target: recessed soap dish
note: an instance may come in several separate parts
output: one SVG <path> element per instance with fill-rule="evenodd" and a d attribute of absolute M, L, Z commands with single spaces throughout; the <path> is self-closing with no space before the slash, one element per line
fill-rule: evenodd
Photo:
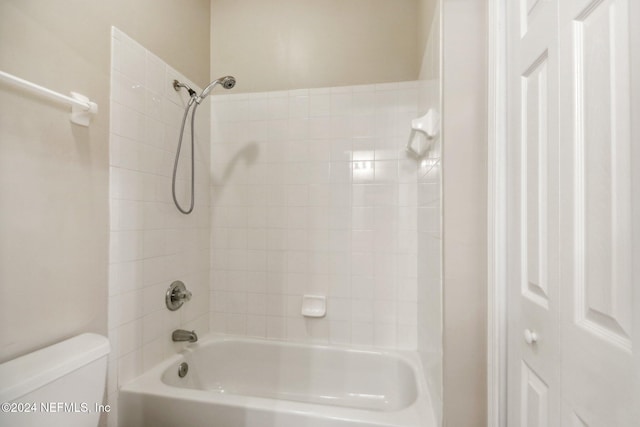
<path fill-rule="evenodd" d="M 302 310 L 301 314 L 306 317 L 320 318 L 326 316 L 326 297 L 318 295 L 304 295 L 302 299 Z"/>

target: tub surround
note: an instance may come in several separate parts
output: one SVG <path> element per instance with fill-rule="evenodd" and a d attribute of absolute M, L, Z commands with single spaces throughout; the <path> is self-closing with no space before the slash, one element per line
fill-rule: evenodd
<path fill-rule="evenodd" d="M 430 95 L 425 82 L 407 82 L 244 94 L 219 94 L 212 97 L 211 193 L 212 207 L 211 331 L 300 342 L 361 345 L 388 348 L 416 349 L 417 343 L 417 248 L 418 214 L 438 227 L 440 211 L 436 205 L 417 208 L 419 163 L 404 152 L 412 120 L 425 112 L 418 107 L 429 104 L 424 98 Z M 304 294 L 327 296 L 326 317 L 319 319 L 303 318 L 300 314 Z"/>
<path fill-rule="evenodd" d="M 111 235 L 109 283 L 110 297 L 109 333 L 115 348 L 109 364 L 109 398 L 115 401 L 118 388 L 185 346 L 171 342 L 171 330 L 194 329 L 201 335 L 211 329 L 218 332 L 300 342 L 416 350 L 417 344 L 417 285 L 418 213 L 435 228 L 439 217 L 439 207 L 426 205 L 418 211 L 418 171 L 422 164 L 403 152 L 412 119 L 419 115 L 420 107 L 433 104 L 428 82 L 410 82 L 251 94 L 214 95 L 198 109 L 196 136 L 196 209 L 191 216 L 180 215 L 170 200 L 170 173 L 186 96 L 170 87 L 174 78 L 195 85 L 123 33 L 114 28 L 111 112 Z M 195 295 L 182 309 L 171 313 L 162 305 L 167 286 L 174 280 L 184 280 Z M 327 295 L 327 316 L 320 318 L 305 318 L 300 314 L 303 294 Z M 179 166 L 178 197 L 188 193 L 186 161 Z M 209 104 L 213 111 L 210 131 L 207 118 Z"/>
<path fill-rule="evenodd" d="M 184 93 L 176 92 L 171 85 L 174 79 L 184 81 L 197 90 L 198 86 L 118 29 L 112 28 L 112 59 L 110 151 L 110 214 L 109 313 L 109 338 L 113 346 L 109 361 L 108 396 L 115 409 L 108 415 L 112 424 L 117 416 L 117 389 L 121 386 L 176 352 L 185 344 L 171 341 L 171 332 L 176 329 L 186 329 L 206 333 L 209 325 L 209 244 L 210 224 L 208 184 L 210 111 L 208 99 L 199 106 L 196 118 L 196 200 L 194 212 L 189 216 L 180 214 L 173 204 L 171 193 L 171 176 L 181 118 L 187 98 Z M 182 280 L 194 295 L 179 311 L 169 311 L 165 305 L 165 292 L 174 280 Z M 177 184 L 177 194 L 181 201 L 189 196 L 190 155 L 184 142 Z M 186 131 L 185 142 L 190 137 Z"/>

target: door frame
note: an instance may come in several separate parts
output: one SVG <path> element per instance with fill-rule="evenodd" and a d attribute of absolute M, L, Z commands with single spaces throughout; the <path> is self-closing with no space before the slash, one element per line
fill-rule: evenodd
<path fill-rule="evenodd" d="M 507 153 L 507 120 L 506 116 L 507 88 L 507 29 L 506 0 L 488 0 L 487 6 L 488 42 L 488 109 L 488 149 L 487 260 L 488 285 L 487 316 L 487 427 L 506 427 L 507 403 L 507 330 L 506 241 L 507 233 L 506 220 L 507 202 L 506 179 Z"/>

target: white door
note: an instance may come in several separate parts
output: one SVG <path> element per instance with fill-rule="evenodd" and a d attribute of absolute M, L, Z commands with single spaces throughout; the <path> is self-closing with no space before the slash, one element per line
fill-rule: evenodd
<path fill-rule="evenodd" d="M 559 426 L 560 400 L 559 311 L 559 235 L 558 164 L 559 160 L 558 61 L 558 34 L 557 15 L 558 1 L 528 1 L 508 1 L 509 18 L 508 61 L 509 65 L 508 108 L 509 113 L 508 164 L 508 275 L 509 296 L 508 331 L 509 335 L 508 360 L 508 426 Z"/>
<path fill-rule="evenodd" d="M 640 74 L 638 67 L 638 33 L 640 0 L 508 0 L 508 185 L 508 427 L 567 426 L 640 427 L 640 225 L 640 155 L 638 95 Z"/>

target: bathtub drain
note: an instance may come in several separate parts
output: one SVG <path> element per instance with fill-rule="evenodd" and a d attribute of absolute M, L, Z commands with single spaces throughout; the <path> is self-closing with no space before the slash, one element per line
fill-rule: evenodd
<path fill-rule="evenodd" d="M 187 363 L 185 362 L 184 362 L 179 365 L 178 374 L 179 377 L 182 378 L 186 376 L 188 372 L 189 368 Z"/>

